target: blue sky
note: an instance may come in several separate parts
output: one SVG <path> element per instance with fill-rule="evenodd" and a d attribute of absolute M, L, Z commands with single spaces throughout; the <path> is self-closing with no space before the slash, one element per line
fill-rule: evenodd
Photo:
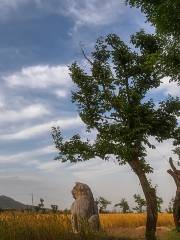
<path fill-rule="evenodd" d="M 0 20 L 0 79 L 1 83 L 0 94 L 0 173 L 0 194 L 11 196 L 26 203 L 30 203 L 30 194 L 34 193 L 36 203 L 40 197 L 44 197 L 47 205 L 57 203 L 60 208 L 69 207 L 72 201 L 70 191 L 75 181 L 87 182 L 93 189 L 95 196 L 103 196 L 111 200 L 115 203 L 123 197 L 128 198 L 132 205 L 132 195 L 137 192 L 141 192 L 138 180 L 127 166 L 123 167 L 113 162 L 104 162 L 99 159 L 94 159 L 88 162 L 74 165 L 68 163 L 62 164 L 58 163 L 53 160 L 56 154 L 51 137 L 50 131 L 52 126 L 59 125 L 66 137 L 78 132 L 85 136 L 85 129 L 76 111 L 76 106 L 72 104 L 70 96 L 73 85 L 69 76 L 68 67 L 74 60 L 84 63 L 80 48 L 81 43 L 86 50 L 87 54 L 91 51 L 96 39 L 109 33 L 118 33 L 124 41 L 128 41 L 130 35 L 142 28 L 149 32 L 153 32 L 153 27 L 146 23 L 143 15 L 139 10 L 125 6 L 124 1 L 114 0 L 110 1 L 106 0 L 0 0 L 0 9 L 1 13 Z M 175 188 L 171 178 L 165 173 L 168 166 L 167 160 L 171 153 L 172 145 L 171 141 L 167 141 L 162 144 L 157 144 L 157 150 L 149 151 L 148 160 L 156 170 L 152 177 L 154 183 L 159 185 L 159 193 L 164 199 L 166 204 L 174 194 Z M 175 83 L 169 84 L 168 78 L 164 78 L 161 88 L 153 92 L 154 97 L 180 94 Z"/>

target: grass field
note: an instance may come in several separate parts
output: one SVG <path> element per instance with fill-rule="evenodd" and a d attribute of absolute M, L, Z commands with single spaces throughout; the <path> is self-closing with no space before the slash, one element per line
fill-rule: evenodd
<path fill-rule="evenodd" d="M 65 215 L 59 214 L 48 214 L 26 213 L 15 213 L 0 213 L 0 240 L 69 240 L 73 239 L 78 240 L 109 239 L 144 239 L 145 224 L 146 214 L 101 214 L 100 217 L 102 228 L 104 233 L 99 236 L 93 234 L 89 232 L 86 234 L 84 233 L 80 235 L 74 235 L 72 231 L 70 221 L 70 217 Z M 180 240 L 180 235 L 173 231 L 172 230 L 174 227 L 172 215 L 163 213 L 159 214 L 157 231 L 158 239 L 163 240 Z"/>

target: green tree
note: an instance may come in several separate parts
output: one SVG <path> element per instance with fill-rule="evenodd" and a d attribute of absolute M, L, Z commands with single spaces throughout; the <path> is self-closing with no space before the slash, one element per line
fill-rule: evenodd
<path fill-rule="evenodd" d="M 177 81 L 180 85 L 180 16 L 180 0 L 154 0 L 156 1 L 148 0 L 126 0 L 126 2 L 132 6 L 140 8 L 142 12 L 146 15 L 148 21 L 152 23 L 155 26 L 156 32 L 164 47 L 162 49 L 161 53 L 156 56 L 158 61 L 160 61 L 162 66 L 164 66 L 163 70 L 167 76 L 171 77 L 172 80 Z"/>
<path fill-rule="evenodd" d="M 73 63 L 70 67 L 70 71 L 71 77 L 76 86 L 76 90 L 72 93 L 72 101 L 77 104 L 80 117 L 87 127 L 87 131 L 96 130 L 97 134 L 94 142 L 88 140 L 82 140 L 79 134 L 74 135 L 68 141 L 64 140 L 61 131 L 59 127 L 53 127 L 52 131 L 52 135 L 56 147 L 59 153 L 56 159 L 62 162 L 69 161 L 76 163 L 76 162 L 89 160 L 97 156 L 105 160 L 114 155 L 120 164 L 128 164 L 139 179 L 141 185 L 147 202 L 147 213 L 146 236 L 146 240 L 154 240 L 155 236 L 157 217 L 157 208 L 156 191 L 148 179 L 146 174 L 153 172 L 152 168 L 146 161 L 146 148 L 155 148 L 150 141 L 150 136 L 154 137 L 158 142 L 171 138 L 177 127 L 177 116 L 180 106 L 179 99 L 170 96 L 156 104 L 150 99 L 147 96 L 151 90 L 157 88 L 163 75 L 154 61 L 154 55 L 159 54 L 160 48 L 157 40 L 149 35 L 146 36 L 146 41 L 142 41 L 145 37 L 137 36 L 132 36 L 131 42 L 138 48 L 136 52 L 129 47 L 115 34 L 111 34 L 106 37 L 98 39 L 90 58 L 86 58 L 91 71 L 86 72 L 77 63 Z M 147 40 L 151 40 L 151 45 Z"/>
<path fill-rule="evenodd" d="M 147 206 L 146 200 L 143 199 L 140 194 L 135 194 L 133 195 L 135 202 L 136 204 L 137 202 L 137 206 L 132 209 L 136 211 L 139 213 L 140 213 L 144 212 L 143 208 Z"/>
<path fill-rule="evenodd" d="M 35 211 L 40 212 L 38 211 L 44 212 L 45 211 L 44 204 L 44 199 L 42 198 L 41 197 L 39 203 L 36 207 L 35 205 Z"/>
<path fill-rule="evenodd" d="M 51 208 L 53 213 L 57 213 L 58 209 L 58 205 L 51 205 Z"/>
<path fill-rule="evenodd" d="M 40 203 L 38 204 L 39 210 L 45 211 L 44 206 L 44 199 L 42 198 L 40 198 Z"/>
<path fill-rule="evenodd" d="M 103 197 L 98 197 L 100 198 L 96 199 L 96 202 L 98 206 L 100 214 L 101 213 L 105 212 L 107 210 L 107 206 L 111 204 L 111 201 L 109 201 Z"/>
<path fill-rule="evenodd" d="M 122 213 L 126 213 L 130 212 L 130 208 L 128 203 L 126 199 L 125 198 L 121 198 L 123 199 L 120 201 L 120 203 L 115 204 L 114 207 L 120 207 L 121 210 L 122 208 Z"/>
<path fill-rule="evenodd" d="M 162 210 L 163 199 L 161 197 L 157 197 L 157 202 L 158 212 L 162 213 L 161 212 Z"/>
<path fill-rule="evenodd" d="M 40 209 L 43 209 L 44 207 L 44 199 L 42 198 L 40 198 L 40 203 L 38 205 Z"/>
<path fill-rule="evenodd" d="M 172 198 L 169 203 L 167 209 L 166 207 L 166 212 L 172 214 L 173 212 L 173 207 L 175 199 L 173 198 Z"/>
<path fill-rule="evenodd" d="M 126 0 L 126 2 L 135 7 L 141 8 L 141 10 L 146 16 L 148 21 L 152 23 L 156 28 L 158 32 L 165 34 L 179 37 L 180 35 L 180 15 L 179 17 L 180 9 L 180 1 L 178 0 L 172 0 L 174 1 L 168 0 L 154 0 L 156 1 L 148 0 Z"/>

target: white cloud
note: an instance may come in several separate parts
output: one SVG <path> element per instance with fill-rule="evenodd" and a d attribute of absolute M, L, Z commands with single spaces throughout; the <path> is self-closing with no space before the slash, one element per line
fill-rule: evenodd
<path fill-rule="evenodd" d="M 168 160 L 170 156 L 171 157 L 176 161 L 178 160 L 178 156 L 174 154 L 173 154 L 172 150 L 174 149 L 173 142 L 173 140 L 171 139 L 161 142 L 163 143 L 159 143 L 153 138 L 151 138 L 150 141 L 152 144 L 156 146 L 156 149 L 147 149 L 147 161 L 150 162 L 151 166 L 153 166 L 154 170 L 157 171 L 162 171 L 167 172 L 165 171 L 169 168 L 169 164 Z"/>
<path fill-rule="evenodd" d="M 55 91 L 55 95 L 59 98 L 65 98 L 66 97 L 68 93 L 67 90 L 63 89 L 60 89 Z"/>
<path fill-rule="evenodd" d="M 161 92 L 159 91 L 163 92 L 164 95 L 168 95 L 169 94 L 173 96 L 179 96 L 180 98 L 180 88 L 177 84 L 177 82 L 169 82 L 169 79 L 171 78 L 166 77 L 162 79 L 162 82 L 159 88 L 155 89 L 154 92 Z"/>
<path fill-rule="evenodd" d="M 46 88 L 50 86 L 60 86 L 67 87 L 71 84 L 70 77 L 68 71 L 68 67 L 67 67 L 63 65 L 54 66 L 45 65 L 41 65 L 37 66 L 34 66 L 22 68 L 19 72 L 15 72 L 7 76 L 2 77 L 7 83 L 9 87 L 27 87 L 35 89 L 38 88 Z"/>
<path fill-rule="evenodd" d="M 47 172 L 51 172 L 56 170 L 58 169 L 62 169 L 62 168 L 64 164 L 63 165 L 57 161 L 52 161 L 54 160 L 50 161 L 49 161 L 45 163 L 39 162 L 36 164 L 37 169 L 42 170 Z"/>
<path fill-rule="evenodd" d="M 28 139 L 42 134 L 48 132 L 50 132 L 52 126 L 59 126 L 63 129 L 69 128 L 80 125 L 83 123 L 79 117 L 75 117 L 73 118 L 69 118 L 53 121 L 33 126 L 19 131 L 18 132 L 1 135 L 0 134 L 0 139 L 3 140 L 13 140 Z"/>
<path fill-rule="evenodd" d="M 29 3 L 34 4 L 35 7 L 45 14 L 48 13 L 53 13 L 61 15 L 65 15 L 69 17 L 73 18 L 76 28 L 77 26 L 86 25 L 92 26 L 107 25 L 111 23 L 120 19 L 120 15 L 124 12 L 125 5 L 124 0 L 115 0 L 111 1 L 107 0 L 63 0 L 65 1 L 57 0 L 4 0 L 0 0 L 1 19 L 6 19 L 11 17 L 12 13 L 20 7 Z"/>
<path fill-rule="evenodd" d="M 123 11 L 125 6 L 124 1 L 116 0 L 111 1 L 107 0 L 79 0 L 73 1 L 75 0 L 68 0 L 66 4 L 67 9 L 65 13 L 66 14 L 74 19 L 75 23 L 76 26 L 87 25 L 92 25 L 90 26 L 99 25 L 105 25 L 110 24 L 118 19 L 119 19 L 119 15 L 124 12 Z"/>
<path fill-rule="evenodd" d="M 36 160 L 36 158 L 49 154 L 57 152 L 56 151 L 55 146 L 51 145 L 50 145 L 37 149 L 29 151 L 26 151 L 19 153 L 8 155 L 0 155 L 0 163 L 11 163 L 20 162 L 22 161 L 27 165 L 33 163 L 39 164 L 39 161 Z M 24 161 L 25 159 L 26 161 L 25 163 Z"/>
<path fill-rule="evenodd" d="M 93 177 L 91 176 L 97 177 L 95 176 L 100 176 L 107 175 L 122 171 L 123 170 L 124 172 L 124 167 L 120 167 L 118 163 L 113 161 L 113 159 L 108 160 L 110 161 L 105 161 L 99 158 L 91 159 L 92 160 L 85 162 L 81 162 L 77 164 L 74 164 L 66 168 L 73 173 L 73 175 L 79 178 L 86 179 L 86 180 Z"/>
<path fill-rule="evenodd" d="M 40 117 L 44 115 L 50 114 L 49 110 L 44 106 L 41 104 L 33 104 L 35 105 L 30 105 L 23 108 L 24 109 L 16 110 L 2 110 L 0 117 L 0 122 L 9 122 L 20 121 L 28 119 L 32 119 Z"/>

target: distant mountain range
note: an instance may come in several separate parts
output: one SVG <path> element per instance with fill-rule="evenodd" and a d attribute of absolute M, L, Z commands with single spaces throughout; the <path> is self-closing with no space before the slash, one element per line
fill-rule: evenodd
<path fill-rule="evenodd" d="M 0 209 L 7 209 L 20 210 L 28 208 L 29 206 L 14 200 L 14 199 L 11 198 L 6 196 L 1 195 L 0 198 Z"/>

